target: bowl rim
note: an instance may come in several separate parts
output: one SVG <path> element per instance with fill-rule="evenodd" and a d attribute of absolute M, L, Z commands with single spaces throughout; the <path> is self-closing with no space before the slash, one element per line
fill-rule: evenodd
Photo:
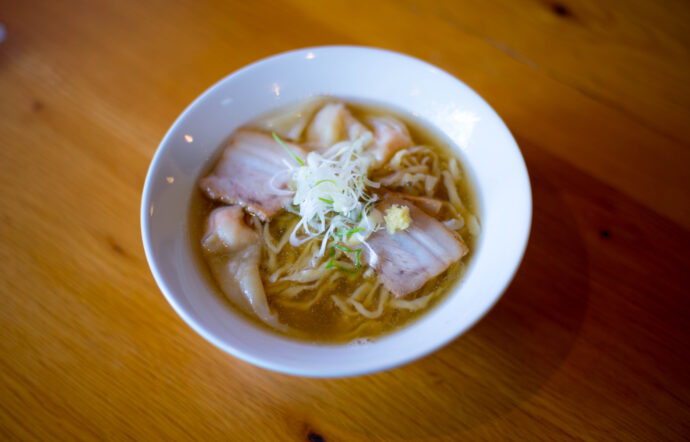
<path fill-rule="evenodd" d="M 192 329 L 216 347 L 244 361 L 265 369 L 291 375 L 318 378 L 335 378 L 365 375 L 384 371 L 407 364 L 430 354 L 445 346 L 465 333 L 475 325 L 496 305 L 512 282 L 523 261 L 532 228 L 533 202 L 530 177 L 522 153 L 511 131 L 489 102 L 456 76 L 430 63 L 407 54 L 383 48 L 355 45 L 327 45 L 300 48 L 279 53 L 262 58 L 240 68 L 221 78 L 196 97 L 182 112 L 168 129 L 158 145 L 150 163 L 142 191 L 140 214 L 141 232 L 146 259 L 157 286 L 173 309 Z M 155 259 L 151 242 L 149 208 L 152 196 L 152 184 L 157 166 L 163 156 L 164 146 L 168 144 L 178 128 L 202 101 L 211 96 L 227 82 L 276 59 L 329 50 L 343 50 L 373 52 L 396 56 L 440 72 L 451 78 L 466 88 L 485 104 L 505 130 L 514 143 L 518 160 L 515 165 L 524 175 L 526 185 L 522 191 L 528 203 L 525 208 L 525 228 L 519 240 L 519 253 L 511 271 L 491 301 L 485 304 L 474 318 L 432 344 L 393 360 L 378 364 L 374 363 L 365 368 L 357 370 L 347 369 L 324 372 L 302 368 L 286 367 L 242 351 L 224 341 L 189 314 L 186 308 L 180 305 L 176 296 L 168 286 Z M 316 346 L 325 346 L 321 343 L 299 342 L 305 345 Z M 352 344 L 334 344 L 342 347 Z"/>

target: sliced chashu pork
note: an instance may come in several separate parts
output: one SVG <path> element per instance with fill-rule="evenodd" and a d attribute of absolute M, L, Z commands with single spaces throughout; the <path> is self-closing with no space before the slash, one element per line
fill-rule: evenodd
<path fill-rule="evenodd" d="M 240 129 L 234 133 L 217 164 L 211 173 L 200 180 L 200 187 L 209 197 L 230 204 L 239 204 L 265 221 L 269 219 L 284 207 L 292 198 L 286 190 L 289 175 L 288 164 L 296 164 L 294 158 L 268 134 L 245 129 Z M 286 142 L 289 148 L 302 159 L 306 159 L 306 152 L 298 145 Z"/>
<path fill-rule="evenodd" d="M 396 196 L 398 196 L 414 204 L 425 212 L 430 215 L 437 215 L 440 211 L 444 202 L 435 198 L 402 194 L 401 193 Z"/>
<path fill-rule="evenodd" d="M 407 229 L 397 231 L 392 234 L 385 229 L 380 229 L 367 239 L 368 246 L 363 246 L 362 255 L 365 262 L 375 269 L 384 286 L 397 297 L 402 298 L 419 289 L 428 281 L 444 272 L 448 267 L 467 254 L 469 250 L 456 234 L 447 229 L 442 223 L 430 216 L 406 199 L 391 196 L 378 205 L 377 209 L 384 213 L 391 205 L 407 206 L 412 221 Z"/>
<path fill-rule="evenodd" d="M 207 261 L 216 280 L 227 297 L 238 307 L 247 313 L 258 316 L 265 323 L 277 328 L 285 328 L 278 321 L 276 316 L 270 312 L 259 271 L 259 262 L 261 255 L 260 239 L 257 233 L 244 223 L 244 210 L 238 206 L 224 206 L 212 211 L 207 222 L 207 229 L 202 241 L 203 250 Z"/>
<path fill-rule="evenodd" d="M 384 187 L 372 190 L 372 192 L 377 195 L 380 200 L 382 201 L 388 198 L 402 198 L 414 204 L 428 214 L 434 216 L 438 215 L 443 206 L 443 201 L 436 198 L 412 195 L 399 192 L 396 192 Z"/>

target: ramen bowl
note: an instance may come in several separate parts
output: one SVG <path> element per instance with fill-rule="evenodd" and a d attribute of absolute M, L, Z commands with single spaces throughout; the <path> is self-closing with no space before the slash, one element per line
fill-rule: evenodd
<path fill-rule="evenodd" d="M 141 211 L 142 236 L 147 259 L 156 282 L 172 307 L 187 324 L 212 344 L 234 356 L 259 367 L 299 376 L 334 377 L 360 375 L 389 369 L 422 357 L 455 339 L 475 324 L 497 301 L 510 283 L 521 261 L 530 231 L 532 207 L 529 179 L 519 148 L 502 120 L 482 98 L 457 78 L 425 62 L 399 53 L 364 47 L 334 46 L 302 49 L 266 58 L 229 75 L 203 93 L 178 117 L 161 142 L 150 165 L 143 192 Z M 202 170 L 229 134 L 242 125 L 274 109 L 317 95 L 331 95 L 348 99 L 380 103 L 410 114 L 448 139 L 473 179 L 478 202 L 481 233 L 465 276 L 435 308 L 405 328 L 374 339 L 343 344 L 326 344 L 297 341 L 262 328 L 228 305 L 200 272 L 189 230 L 189 206 Z"/>

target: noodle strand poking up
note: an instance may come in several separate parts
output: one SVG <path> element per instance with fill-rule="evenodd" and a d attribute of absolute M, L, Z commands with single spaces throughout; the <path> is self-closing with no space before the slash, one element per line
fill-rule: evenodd
<path fill-rule="evenodd" d="M 370 243 L 379 235 L 400 235 L 401 247 L 418 240 L 420 253 L 435 256 L 437 243 L 420 241 L 419 232 L 407 239 L 405 229 L 416 227 L 414 221 L 401 224 L 400 231 L 387 230 L 388 215 L 384 216 L 383 202 L 392 195 L 406 197 L 452 235 L 451 241 L 465 242 L 471 251 L 481 230 L 469 178 L 461 161 L 443 141 L 411 119 L 377 107 L 339 102 L 327 97 L 319 98 L 261 118 L 242 130 L 245 138 L 268 140 L 271 144 L 259 146 L 274 153 L 264 158 L 256 146 L 240 147 L 232 153 L 249 173 L 231 168 L 232 176 L 252 177 L 265 176 L 261 181 L 248 185 L 243 181 L 220 189 L 246 188 L 250 193 L 246 202 L 232 195 L 228 199 L 217 198 L 217 192 L 201 187 L 214 202 L 207 201 L 206 208 L 192 213 L 201 229 L 212 210 L 234 200 L 246 209 L 245 224 L 256 234 L 260 252 L 258 274 L 268 308 L 281 324 L 286 324 L 288 336 L 312 341 L 345 342 L 361 338 L 373 338 L 406 325 L 439 303 L 466 269 L 467 257 L 449 265 L 415 290 L 401 295 L 393 289 L 381 274 L 377 255 Z M 260 205 L 275 198 L 285 202 L 275 213 Z M 225 290 L 217 269 L 212 269 L 219 286 Z M 265 202 L 259 189 L 268 188 Z M 228 269 L 245 262 L 225 264 Z M 215 261 L 203 255 L 210 267 Z M 395 267 L 397 256 L 389 259 Z"/>

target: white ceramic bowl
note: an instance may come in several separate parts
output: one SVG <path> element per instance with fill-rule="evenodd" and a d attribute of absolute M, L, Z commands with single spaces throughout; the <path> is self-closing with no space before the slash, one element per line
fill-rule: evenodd
<path fill-rule="evenodd" d="M 193 329 L 222 350 L 258 366 L 295 375 L 322 377 L 361 375 L 391 368 L 423 356 L 451 341 L 476 323 L 495 303 L 509 284 L 523 256 L 531 225 L 531 193 L 527 171 L 517 144 L 500 118 L 482 98 L 459 80 L 430 64 L 408 56 L 384 50 L 361 47 L 336 46 L 304 49 L 280 54 L 252 64 L 224 78 L 197 98 L 174 123 L 162 141 L 151 163 L 143 191 L 141 213 L 142 235 L 147 259 L 157 283 L 172 307 Z M 482 229 L 475 255 L 463 281 L 442 304 L 408 327 L 370 343 L 341 345 L 310 344 L 293 341 L 259 328 L 229 308 L 200 275 L 192 259 L 187 224 L 190 196 L 197 191 L 196 181 L 202 167 L 227 136 L 241 125 L 276 107 L 319 94 L 386 103 L 416 116 L 441 131 L 454 143 L 474 179 L 481 209 L 480 218 Z"/>

